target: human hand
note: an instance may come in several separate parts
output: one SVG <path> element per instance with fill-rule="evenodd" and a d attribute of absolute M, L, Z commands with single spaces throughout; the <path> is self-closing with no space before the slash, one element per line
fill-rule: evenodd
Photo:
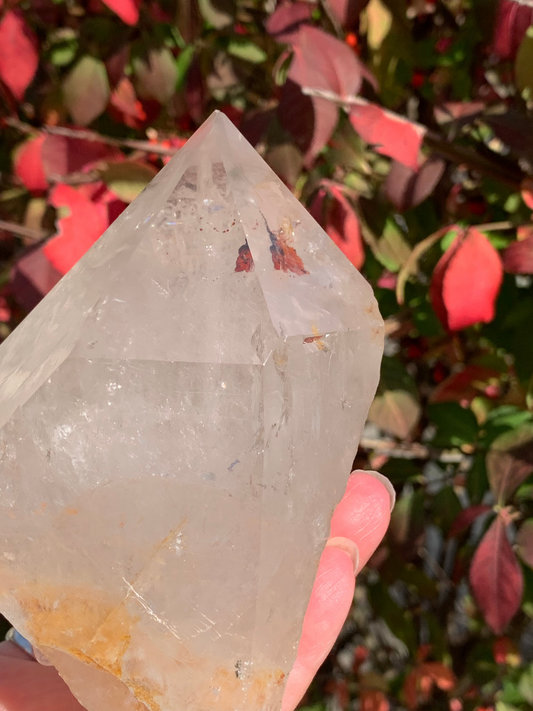
<path fill-rule="evenodd" d="M 293 711 L 335 642 L 351 606 L 355 584 L 355 576 L 366 563 L 380 542 L 388 526 L 394 495 L 392 487 L 384 477 L 374 472 L 352 472 L 344 496 L 333 515 L 328 543 L 322 555 L 306 615 L 296 661 L 287 683 L 281 711 Z M 84 711 L 82 707 L 72 695 L 53 667 L 42 666 L 12 642 L 2 642 L 0 646 L 0 711 Z"/>

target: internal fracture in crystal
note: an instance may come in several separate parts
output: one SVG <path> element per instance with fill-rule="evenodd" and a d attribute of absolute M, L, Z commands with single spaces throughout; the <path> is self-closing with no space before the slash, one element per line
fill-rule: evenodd
<path fill-rule="evenodd" d="M 91 249 L 0 347 L 0 610 L 55 666 L 88 711 L 253 711 L 277 709 L 295 656 L 304 614 L 332 511 L 343 491 L 377 382 L 382 348 L 382 323 L 369 285 L 227 119 L 215 113 Z"/>

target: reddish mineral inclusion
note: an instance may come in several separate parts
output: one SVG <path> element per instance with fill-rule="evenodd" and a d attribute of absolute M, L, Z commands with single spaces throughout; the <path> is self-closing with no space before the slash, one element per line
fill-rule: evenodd
<path fill-rule="evenodd" d="M 340 500 L 377 382 L 382 351 L 382 324 L 371 288 L 225 116 L 215 113 L 89 251 L 0 347 L 0 610 L 55 666 L 88 711 L 276 711 L 295 656 L 305 610 L 334 505 Z"/>

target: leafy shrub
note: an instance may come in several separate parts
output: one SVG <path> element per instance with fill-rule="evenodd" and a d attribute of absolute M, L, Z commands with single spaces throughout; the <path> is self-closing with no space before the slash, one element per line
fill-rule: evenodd
<path fill-rule="evenodd" d="M 388 537 L 361 578 L 350 620 L 304 703 L 343 709 L 354 703 L 363 711 L 394 709 L 528 709 L 533 705 L 533 380 L 533 26 L 533 5 L 530 0 L 319 0 L 312 2 L 261 0 L 4 0 L 0 10 L 0 112 L 3 128 L 0 144 L 0 335 L 4 337 L 78 259 L 214 108 L 224 110 L 304 203 L 338 245 L 372 283 L 386 321 L 387 339 L 381 382 L 356 465 L 380 468 L 393 482 L 399 495 Z"/>

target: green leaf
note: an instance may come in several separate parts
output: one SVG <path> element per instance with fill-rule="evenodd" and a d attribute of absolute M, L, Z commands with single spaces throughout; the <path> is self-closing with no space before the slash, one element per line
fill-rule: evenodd
<path fill-rule="evenodd" d="M 518 690 L 522 696 L 528 703 L 533 704 L 533 665 L 530 665 L 522 675 L 520 678 L 518 685 Z"/>
<path fill-rule="evenodd" d="M 518 87 L 526 99 L 532 98 L 533 90 L 533 27 L 529 27 L 519 48 L 515 62 L 515 79 Z"/>
<path fill-rule="evenodd" d="M 433 522 L 441 528 L 446 535 L 452 524 L 463 509 L 459 500 L 452 486 L 445 486 L 434 497 L 432 503 Z"/>
<path fill-rule="evenodd" d="M 239 58 L 248 62 L 257 64 L 263 62 L 267 59 L 267 55 L 264 50 L 252 41 L 242 37 L 234 37 L 228 42 L 227 49 L 228 53 L 233 56 Z"/>
<path fill-rule="evenodd" d="M 475 416 L 472 410 L 461 407 L 458 403 L 452 402 L 430 404 L 428 411 L 430 418 L 437 428 L 437 433 L 431 444 L 435 446 L 440 446 L 444 447 L 453 446 L 460 446 L 464 444 L 476 442 L 478 432 L 478 424 Z"/>
<path fill-rule="evenodd" d="M 235 13 L 235 4 L 233 0 L 198 0 L 201 13 L 207 23 L 212 27 L 216 29 L 221 29 L 233 24 L 233 20 Z"/>
<path fill-rule="evenodd" d="M 103 113 L 107 105 L 109 97 L 109 85 L 106 68 L 102 61 L 87 55 L 80 59 L 64 80 L 63 87 L 64 102 L 75 123 L 86 126 Z"/>
<path fill-rule="evenodd" d="M 411 253 L 411 249 L 394 220 L 389 218 L 385 225 L 382 236 L 378 239 L 374 253 L 376 257 L 385 268 L 392 272 L 396 272 L 405 264 Z"/>
<path fill-rule="evenodd" d="M 176 62 L 170 50 L 164 46 L 160 48 L 149 50 L 145 56 L 137 56 L 132 59 L 133 70 L 135 78 L 135 84 L 138 96 L 142 98 L 153 98 L 164 106 L 175 93 L 178 76 L 178 70 Z"/>
<path fill-rule="evenodd" d="M 106 169 L 101 173 L 101 177 L 111 191 L 120 199 L 128 203 L 132 202 L 142 191 L 157 173 L 156 169 L 147 164 L 129 161 L 124 161 L 115 163 L 109 163 Z"/>
<path fill-rule="evenodd" d="M 194 57 L 195 49 L 194 45 L 189 45 L 179 55 L 176 61 L 176 74 L 177 72 L 176 89 L 177 92 L 181 91 L 185 83 L 185 82 L 189 68 Z"/>

